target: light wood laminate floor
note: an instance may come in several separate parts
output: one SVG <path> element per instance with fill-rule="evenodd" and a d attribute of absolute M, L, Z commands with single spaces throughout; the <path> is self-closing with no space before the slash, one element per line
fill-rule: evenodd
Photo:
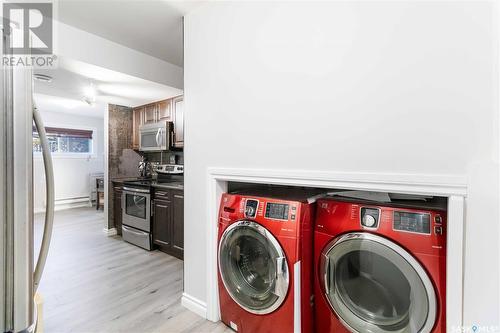
<path fill-rule="evenodd" d="M 183 287 L 183 262 L 175 258 L 158 251 L 149 252 L 122 241 L 119 236 L 107 237 L 103 232 L 104 220 L 103 212 L 89 207 L 56 212 L 53 236 L 46 267 L 39 289 L 44 301 L 44 328 L 46 333 L 83 332 L 87 333 L 108 332 L 156 332 L 160 333 L 181 332 L 233 332 L 221 323 L 212 323 L 182 307 L 180 303 Z M 40 243 L 43 224 L 43 214 L 36 214 L 35 219 L 35 234 L 36 254 Z"/>

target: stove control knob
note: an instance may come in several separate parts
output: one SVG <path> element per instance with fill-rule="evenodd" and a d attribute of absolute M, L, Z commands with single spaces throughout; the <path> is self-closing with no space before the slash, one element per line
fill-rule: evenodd
<path fill-rule="evenodd" d="M 376 219 L 371 215 L 367 214 L 363 216 L 362 222 L 363 226 L 370 227 L 370 228 L 375 226 L 376 222 Z"/>

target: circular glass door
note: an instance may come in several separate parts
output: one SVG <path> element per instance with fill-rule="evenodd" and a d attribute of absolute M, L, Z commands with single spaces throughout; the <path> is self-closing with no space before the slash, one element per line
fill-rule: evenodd
<path fill-rule="evenodd" d="M 267 229 L 254 222 L 248 221 L 240 221 L 228 227 L 222 236 L 219 246 L 219 270 L 225 287 L 232 299 L 244 309 L 254 314 L 267 314 L 278 308 L 284 300 L 287 294 L 289 281 L 288 274 L 288 268 L 284 253 L 278 242 Z"/>
<path fill-rule="evenodd" d="M 392 332 L 403 332 L 407 333 L 416 332 L 430 332 L 434 324 L 436 316 L 436 298 L 433 286 L 426 272 L 416 260 L 405 250 L 396 244 L 382 237 L 367 233 L 351 233 L 336 238 L 325 248 L 320 259 L 320 281 L 326 297 L 332 308 L 345 326 L 353 332 L 369 332 L 373 333 Z"/>

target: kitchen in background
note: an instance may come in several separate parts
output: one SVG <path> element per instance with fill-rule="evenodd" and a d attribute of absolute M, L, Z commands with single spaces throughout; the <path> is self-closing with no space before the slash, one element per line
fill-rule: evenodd
<path fill-rule="evenodd" d="M 109 104 L 108 115 L 108 190 L 108 229 L 115 228 L 117 234 L 122 236 L 124 240 L 147 250 L 157 249 L 181 259 L 183 258 L 184 200 L 183 111 L 183 96 L 177 96 L 172 98 L 132 108 Z"/>

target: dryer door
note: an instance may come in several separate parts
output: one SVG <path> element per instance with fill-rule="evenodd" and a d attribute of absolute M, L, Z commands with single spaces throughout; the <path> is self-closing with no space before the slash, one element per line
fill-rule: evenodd
<path fill-rule="evenodd" d="M 401 247 L 385 238 L 367 233 L 350 233 L 336 238 L 325 247 L 320 259 L 320 281 L 325 295 L 333 310 L 345 326 L 353 332 L 370 332 L 374 333 L 389 332 L 430 332 L 434 325 L 436 318 L 436 297 L 434 287 L 426 272 L 413 256 Z"/>
<path fill-rule="evenodd" d="M 229 226 L 222 235 L 219 245 L 219 271 L 226 289 L 234 301 L 247 311 L 256 314 L 267 314 L 277 309 L 285 299 L 289 286 L 289 275 L 287 262 L 284 252 L 275 237 L 264 227 L 252 221 L 240 221 Z"/>

